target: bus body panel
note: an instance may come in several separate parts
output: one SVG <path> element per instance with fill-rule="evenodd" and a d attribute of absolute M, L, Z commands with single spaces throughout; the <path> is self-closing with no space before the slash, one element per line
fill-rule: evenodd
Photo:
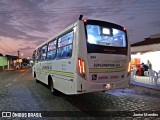
<path fill-rule="evenodd" d="M 88 80 L 95 82 L 99 81 L 99 82 L 118 81 L 122 80 L 127 77 L 127 75 L 128 61 L 126 56 L 122 55 L 116 56 L 118 55 L 103 54 L 92 53 L 88 54 L 88 63 L 89 69 Z"/>
<path fill-rule="evenodd" d="M 52 75 L 53 82 L 55 89 L 56 89 L 64 93 L 75 93 L 72 91 L 76 91 L 73 89 L 75 89 L 75 85 L 74 87 L 75 82 L 74 80 L 75 66 L 74 68 L 75 64 L 74 57 L 73 58 L 67 59 L 55 60 L 53 65 L 52 63 L 53 70 L 52 68 L 53 72 Z M 62 62 L 59 62 L 60 61 Z"/>
<path fill-rule="evenodd" d="M 54 87 L 54 88 L 64 93 L 69 94 L 74 94 L 75 92 L 75 81 L 74 77 L 75 69 L 74 70 L 75 63 L 73 59 L 72 57 L 72 59 L 64 60 L 60 61 L 62 62 L 55 61 L 57 60 L 47 63 L 48 64 L 39 62 L 35 67 L 36 75 L 36 79 L 48 85 L 49 84 L 48 82 L 48 78 L 50 75 L 53 81 Z M 50 69 L 45 69 L 43 68 L 47 68 L 50 67 Z M 69 69 L 69 68 L 73 68 L 74 69 Z"/>
<path fill-rule="evenodd" d="M 77 76 L 77 80 L 79 83 L 77 88 L 77 92 L 76 94 L 88 93 L 90 92 L 101 91 L 105 91 L 113 89 L 123 89 L 127 87 L 128 87 L 130 79 L 131 78 L 124 78 L 124 79 L 120 81 L 110 82 L 102 83 L 98 83 L 92 82 L 85 80 L 79 76 Z M 108 83 L 109 84 L 111 85 L 111 88 L 108 88 L 106 87 Z"/>
<path fill-rule="evenodd" d="M 81 32 L 86 30 L 85 29 L 84 23 L 83 21 L 79 21 L 78 24 L 78 36 L 77 36 L 80 40 L 76 42 L 78 42 L 77 59 L 77 61 L 79 57 L 85 61 L 85 67 L 86 75 L 87 76 L 83 77 L 77 73 L 79 72 L 77 71 L 76 83 L 77 93 L 78 94 L 89 92 L 100 91 L 108 90 L 107 85 L 108 84 L 112 86 L 108 89 L 124 88 L 128 87 L 130 79 L 130 76 L 127 71 L 128 69 L 128 64 L 130 61 L 130 56 L 128 56 L 129 52 L 129 50 L 127 54 L 127 55 L 108 54 L 100 53 L 87 53 L 87 45 L 86 36 L 85 32 Z M 127 45 L 128 49 L 131 49 L 128 47 Z M 78 62 L 77 65 L 78 67 Z"/>
<path fill-rule="evenodd" d="M 123 55 L 121 57 L 116 55 L 99 54 L 93 53 L 87 55 L 88 60 L 85 61 L 86 66 L 88 66 L 88 70 L 86 67 L 86 78 L 84 78 L 78 74 L 77 75 L 76 82 L 77 80 L 77 94 L 88 93 L 88 92 L 101 91 L 110 90 L 108 89 L 126 88 L 128 87 L 130 80 L 130 76 L 128 76 L 127 71 L 129 61 L 127 57 Z M 112 87 L 108 88 L 106 87 L 108 83 Z M 107 68 L 106 68 L 107 65 L 113 67 Z M 109 59 L 105 59 L 108 57 L 107 56 L 111 56 L 110 57 Z M 93 59 L 93 58 L 97 58 L 98 59 Z M 102 67 L 103 66 L 104 66 L 106 67 Z M 105 55 L 106 57 L 104 57 Z M 85 59 L 84 57 L 83 59 Z"/>
<path fill-rule="evenodd" d="M 76 39 L 76 33 L 77 35 L 76 28 L 76 23 L 74 28 L 73 26 L 74 36 L 73 43 L 72 54 L 71 58 L 61 59 L 56 59 L 48 61 L 38 61 L 38 63 L 35 63 L 35 64 L 32 69 L 33 69 L 33 73 L 32 71 L 33 77 L 35 72 L 36 74 L 36 79 L 44 83 L 45 84 L 49 85 L 48 81 L 48 77 L 51 76 L 52 80 L 53 80 L 54 88 L 66 94 L 75 94 L 75 82 L 76 82 L 74 78 L 76 71 L 76 64 L 75 57 L 77 49 L 76 46 L 77 46 Z M 69 29 L 73 28 L 72 27 L 71 28 L 67 28 Z"/>

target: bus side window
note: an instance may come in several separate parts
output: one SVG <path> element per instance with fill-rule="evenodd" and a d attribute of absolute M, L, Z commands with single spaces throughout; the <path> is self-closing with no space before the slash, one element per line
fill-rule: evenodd
<path fill-rule="evenodd" d="M 57 56 L 58 59 L 61 58 L 61 53 L 59 52 L 58 51 Z"/>
<path fill-rule="evenodd" d="M 51 50 L 53 51 L 48 51 L 47 56 L 47 60 L 53 60 L 54 59 L 56 54 L 56 50 Z"/>
<path fill-rule="evenodd" d="M 37 60 L 40 61 L 41 59 L 41 48 L 39 48 L 37 52 Z"/>
<path fill-rule="evenodd" d="M 48 49 L 47 56 L 47 60 L 54 60 L 56 56 L 56 46 L 57 40 L 54 40 L 48 44 Z"/>
<path fill-rule="evenodd" d="M 58 49 L 57 58 L 67 58 L 71 57 L 72 53 L 71 55 L 72 49 L 73 35 L 73 31 L 71 31 L 69 32 L 64 35 L 60 37 L 59 36 L 58 43 Z"/>
<path fill-rule="evenodd" d="M 72 53 L 71 55 L 72 51 L 72 44 L 67 46 L 66 47 L 66 56 L 64 57 L 71 57 Z"/>
<path fill-rule="evenodd" d="M 40 57 L 41 56 L 40 60 L 46 60 L 47 54 L 47 45 L 43 45 L 45 46 L 42 46 L 41 51 L 40 55 L 41 53 Z"/>
<path fill-rule="evenodd" d="M 67 57 L 67 51 L 64 51 L 62 55 L 62 57 Z"/>
<path fill-rule="evenodd" d="M 68 51 L 68 55 L 70 57 L 72 56 L 72 48 L 69 49 Z M 72 46 L 71 46 L 72 47 Z"/>

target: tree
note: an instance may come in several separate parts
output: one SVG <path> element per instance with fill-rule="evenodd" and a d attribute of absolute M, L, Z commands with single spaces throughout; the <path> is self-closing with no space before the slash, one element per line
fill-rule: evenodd
<path fill-rule="evenodd" d="M 4 55 L 0 53 L 0 56 L 2 56 Z"/>

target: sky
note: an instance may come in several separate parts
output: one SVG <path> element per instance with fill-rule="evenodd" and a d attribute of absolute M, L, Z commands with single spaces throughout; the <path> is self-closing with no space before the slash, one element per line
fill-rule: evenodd
<path fill-rule="evenodd" d="M 34 49 L 42 43 L 52 37 L 58 33 L 66 27 L 78 20 L 80 14 L 83 14 L 83 19 L 93 19 L 106 21 L 118 24 L 124 26 L 127 30 L 129 39 L 131 43 L 135 43 L 143 40 L 151 35 L 160 34 L 160 0 L 0 0 L 0 52 L 4 55 L 8 54 L 17 56 L 18 50 L 20 51 L 21 57 L 31 57 Z"/>

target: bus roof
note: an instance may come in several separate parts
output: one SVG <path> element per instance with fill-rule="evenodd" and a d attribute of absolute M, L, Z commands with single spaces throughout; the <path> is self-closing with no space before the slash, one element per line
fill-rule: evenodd
<path fill-rule="evenodd" d="M 62 34 L 73 27 L 78 23 L 78 21 L 82 21 L 82 20 L 79 20 L 77 21 L 69 26 L 63 30 L 59 33 L 55 35 L 46 41 L 44 42 L 35 49 L 36 50 L 49 42 L 55 39 Z M 93 23 L 100 22 L 105 23 L 116 26 L 120 28 L 125 28 L 123 26 L 110 22 L 98 20 L 88 19 L 87 19 L 83 20 L 84 21 L 88 21 Z"/>
<path fill-rule="evenodd" d="M 49 42 L 55 39 L 62 34 L 76 25 L 78 21 L 77 21 L 73 24 L 72 24 L 63 30 L 59 33 L 55 34 L 54 36 L 50 38 L 46 41 L 41 44 L 37 47 L 36 47 L 35 51 L 36 50 Z"/>

